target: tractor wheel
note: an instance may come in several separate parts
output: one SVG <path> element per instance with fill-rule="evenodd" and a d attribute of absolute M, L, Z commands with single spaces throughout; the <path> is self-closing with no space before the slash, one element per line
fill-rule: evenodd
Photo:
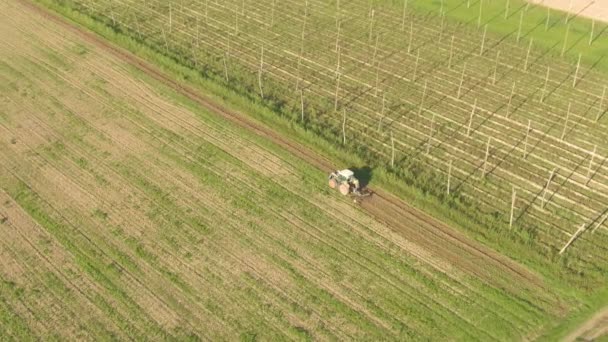
<path fill-rule="evenodd" d="M 350 185 L 345 183 L 340 185 L 339 190 L 342 195 L 348 195 L 350 192 Z"/>
<path fill-rule="evenodd" d="M 337 181 L 333 178 L 329 179 L 329 187 L 333 189 L 335 189 L 337 185 Z"/>

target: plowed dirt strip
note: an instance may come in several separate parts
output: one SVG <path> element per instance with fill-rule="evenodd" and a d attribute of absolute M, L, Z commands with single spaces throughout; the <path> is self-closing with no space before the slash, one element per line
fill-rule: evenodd
<path fill-rule="evenodd" d="M 438 339 L 459 338 L 468 340 L 509 339 L 537 329 L 560 309 L 558 300 L 535 274 L 384 194 L 366 203 L 362 212 L 325 190 L 323 173 L 304 162 L 329 170 L 331 163 L 237 114 L 228 112 L 189 89 L 182 89 L 182 94 L 217 115 L 197 113 L 183 106 L 185 100 L 170 93 L 177 85 L 148 65 L 58 21 L 48 20 L 15 1 L 4 7 L 0 41 L 10 48 L 0 51 L 2 94 L 0 98 L 0 185 L 12 200 L 39 222 L 32 225 L 58 241 L 51 250 L 24 248 L 37 258 L 15 264 L 51 268 L 56 258 L 59 271 L 72 253 L 100 267 L 98 277 L 84 276 L 82 263 L 69 267 L 69 275 L 81 280 L 65 285 L 74 291 L 87 286 L 113 304 L 119 316 L 110 316 L 98 302 L 91 303 L 81 319 L 84 340 L 105 334 L 103 329 L 128 337 L 151 337 L 155 334 L 171 338 L 193 335 L 221 339 L 261 337 L 272 340 L 308 337 L 324 340 L 345 339 L 415 338 Z M 81 304 L 63 305 L 60 293 L 42 298 L 35 309 L 47 315 L 65 307 L 65 318 Z M 136 65 L 147 73 L 136 78 L 128 65 Z M 21 253 L 14 249 L 0 255 L 16 259 Z M 44 216 L 61 223 L 51 228 Z M 98 320 L 99 332 L 88 328 Z M 76 296 L 86 304 L 88 293 Z M 32 317 L 32 327 L 44 323 Z M 150 75 L 165 85 L 149 81 Z M 68 338 L 78 332 L 64 331 Z M 48 335 L 42 324 L 41 337 Z M 284 148 L 263 141 L 260 136 Z"/>

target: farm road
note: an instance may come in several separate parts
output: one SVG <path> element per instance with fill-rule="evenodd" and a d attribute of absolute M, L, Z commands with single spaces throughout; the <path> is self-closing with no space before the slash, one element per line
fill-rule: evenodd
<path fill-rule="evenodd" d="M 608 22 L 608 0 L 529 0 L 530 3 L 539 4 L 564 11 L 573 13 L 573 14 L 598 20 Z"/>
<path fill-rule="evenodd" d="M 576 341 L 577 339 L 590 340 L 594 340 L 602 336 L 608 336 L 608 307 L 605 307 L 588 320 L 581 325 L 575 330 L 568 335 L 564 340 L 565 342 Z"/>
<path fill-rule="evenodd" d="M 490 284 L 501 286 L 507 292 L 516 293 L 525 289 L 541 294 L 546 287 L 538 275 L 519 264 L 459 232 L 388 193 L 374 188 L 375 195 L 362 203 L 362 208 L 369 214 L 409 240 L 428 250 L 437 257 L 470 274 Z M 108 51 L 193 100 L 203 107 L 232 122 L 237 124 L 279 145 L 305 161 L 325 171 L 333 170 L 335 166 L 332 162 L 304 147 L 278 134 L 271 129 L 255 122 L 244 114 L 231 111 L 210 100 L 194 88 L 176 81 L 149 63 L 111 44 L 90 32 L 82 30 L 70 24 L 62 18 L 24 0 L 18 0 L 24 5 L 81 36 L 85 40 Z"/>

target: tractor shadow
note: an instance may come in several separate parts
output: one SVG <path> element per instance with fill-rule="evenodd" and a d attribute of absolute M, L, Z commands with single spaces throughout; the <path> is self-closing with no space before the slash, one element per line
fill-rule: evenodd
<path fill-rule="evenodd" d="M 360 187 L 362 188 L 366 188 L 370 182 L 372 178 L 373 171 L 372 170 L 369 166 L 364 166 L 362 167 L 353 167 L 349 168 L 350 170 L 354 172 L 354 176 L 359 180 Z"/>

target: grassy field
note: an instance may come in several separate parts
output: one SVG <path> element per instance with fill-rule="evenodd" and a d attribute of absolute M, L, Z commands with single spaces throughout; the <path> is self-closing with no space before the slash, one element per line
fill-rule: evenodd
<path fill-rule="evenodd" d="M 475 2 L 465 11 L 463 3 L 445 1 L 446 20 L 423 2 L 413 2 L 403 13 L 401 3 L 357 1 L 344 6 L 316 1 L 301 3 L 263 1 L 201 2 L 148 2 L 145 6 L 132 2 L 69 1 L 66 5 L 197 71 L 208 79 L 220 82 L 336 145 L 357 153 L 363 161 L 383 173 L 385 169 L 393 183 L 416 189 L 406 196 L 413 202 L 439 201 L 445 216 L 463 216 L 475 224 L 465 225 L 476 238 L 485 241 L 511 257 L 544 270 L 578 288 L 592 291 L 605 283 L 607 182 L 608 178 L 605 112 L 608 105 L 602 61 L 583 59 L 579 67 L 573 58 L 561 58 L 546 46 L 562 34 L 565 14 L 551 22 L 547 31 L 522 28 L 519 43 L 512 17 L 540 16 L 545 10 L 514 1 L 506 20 L 497 14 L 506 2 L 497 1 L 482 10 L 482 24 L 488 24 L 487 31 L 462 23 L 464 12 L 474 18 L 481 3 Z M 598 55 L 606 44 L 602 23 L 596 24 L 597 34 L 589 48 L 596 52 L 583 51 L 583 28 L 568 33 L 574 43 L 565 45 L 564 53 Z M 585 231 L 562 257 L 558 253 L 582 225 Z M 577 17 L 570 22 L 573 28 L 591 23 Z M 450 195 L 445 194 L 448 174 L 451 182 Z M 514 192 L 513 228 L 509 227 Z"/>
<path fill-rule="evenodd" d="M 537 337 L 581 307 L 576 294 L 570 293 L 517 264 L 478 254 L 484 248 L 470 239 L 465 247 L 416 232 L 438 222 L 424 222 L 414 216 L 400 224 L 411 227 L 411 235 L 405 235 L 374 219 L 324 186 L 326 174 L 280 147 L 208 111 L 95 44 L 17 2 L 1 2 L 0 39 L 7 48 L 0 51 L 0 277 L 0 328 L 6 338 L 17 340 L 207 339 L 276 340 L 414 339 L 507 340 Z"/>

